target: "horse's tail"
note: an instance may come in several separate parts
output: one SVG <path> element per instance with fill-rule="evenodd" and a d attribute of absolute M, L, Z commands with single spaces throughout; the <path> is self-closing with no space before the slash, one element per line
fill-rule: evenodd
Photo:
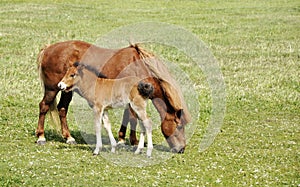
<path fill-rule="evenodd" d="M 154 88 L 152 84 L 143 82 L 144 81 L 140 81 L 138 84 L 138 87 L 137 88 L 141 96 L 145 97 L 143 98 L 147 98 L 151 97 L 151 94 L 152 96 L 154 92 Z"/>
<path fill-rule="evenodd" d="M 52 127 L 53 128 L 58 131 L 60 130 L 60 120 L 57 107 L 57 101 L 56 97 L 52 103 L 50 103 L 50 104 L 48 113 L 50 118 L 50 124 Z M 42 70 L 41 65 L 42 62 L 44 57 L 44 53 L 48 46 L 45 46 L 45 47 L 41 49 L 37 59 L 38 69 L 39 77 L 41 85 L 42 91 L 43 92 L 45 91 L 44 84 L 44 74 Z"/>
<path fill-rule="evenodd" d="M 138 44 L 131 44 L 131 47 L 134 47 L 137 51 L 141 59 L 144 63 L 149 69 L 152 74 L 152 76 L 158 79 L 163 90 L 164 94 L 175 111 L 181 111 L 183 108 L 183 115 L 181 116 L 181 120 L 183 124 L 188 124 L 191 120 L 191 116 L 184 101 L 183 96 L 181 90 L 177 85 L 177 89 L 176 86 L 176 82 L 169 73 L 167 69 L 168 68 L 165 68 L 163 64 L 159 63 L 153 54 L 140 47 Z"/>

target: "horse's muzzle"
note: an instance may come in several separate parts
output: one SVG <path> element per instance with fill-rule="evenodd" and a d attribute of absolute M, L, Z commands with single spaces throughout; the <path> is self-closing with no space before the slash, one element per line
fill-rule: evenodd
<path fill-rule="evenodd" d="M 176 153 L 183 154 L 185 150 L 185 148 L 182 148 Z"/>
<path fill-rule="evenodd" d="M 177 149 L 175 148 L 171 149 L 171 152 L 181 154 L 183 154 L 185 150 L 184 146 L 183 148 Z"/>

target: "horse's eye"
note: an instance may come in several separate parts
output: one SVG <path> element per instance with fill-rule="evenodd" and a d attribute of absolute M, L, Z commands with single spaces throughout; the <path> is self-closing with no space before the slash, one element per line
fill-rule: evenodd
<path fill-rule="evenodd" d="M 73 78 L 75 78 L 76 74 L 75 73 L 73 74 L 69 75 Z"/>

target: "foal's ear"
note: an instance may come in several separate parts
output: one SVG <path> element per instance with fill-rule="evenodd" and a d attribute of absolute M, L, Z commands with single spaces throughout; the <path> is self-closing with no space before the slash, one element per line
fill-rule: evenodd
<path fill-rule="evenodd" d="M 82 70 L 85 66 L 79 62 L 76 62 L 72 65 L 75 67 L 79 70 Z"/>
<path fill-rule="evenodd" d="M 79 61 L 73 63 L 74 68 L 75 67 L 77 67 L 81 64 L 78 62 Z"/>

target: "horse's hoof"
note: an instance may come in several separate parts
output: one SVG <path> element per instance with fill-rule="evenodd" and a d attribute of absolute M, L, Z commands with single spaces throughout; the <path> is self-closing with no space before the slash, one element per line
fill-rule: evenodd
<path fill-rule="evenodd" d="M 37 145 L 45 145 L 46 143 L 46 141 L 37 141 L 37 143 L 36 141 Z"/>
<path fill-rule="evenodd" d="M 45 145 L 46 143 L 46 139 L 44 138 L 39 138 L 36 142 L 37 145 Z"/>
<path fill-rule="evenodd" d="M 76 145 L 77 143 L 74 138 L 71 138 L 67 140 L 66 143 L 72 145 Z"/>
<path fill-rule="evenodd" d="M 119 140 L 117 144 L 120 145 L 125 145 L 126 141 L 122 139 L 120 140 Z"/>
<path fill-rule="evenodd" d="M 68 141 L 65 143 L 72 145 L 76 145 L 77 143 L 75 140 L 73 141 Z"/>

